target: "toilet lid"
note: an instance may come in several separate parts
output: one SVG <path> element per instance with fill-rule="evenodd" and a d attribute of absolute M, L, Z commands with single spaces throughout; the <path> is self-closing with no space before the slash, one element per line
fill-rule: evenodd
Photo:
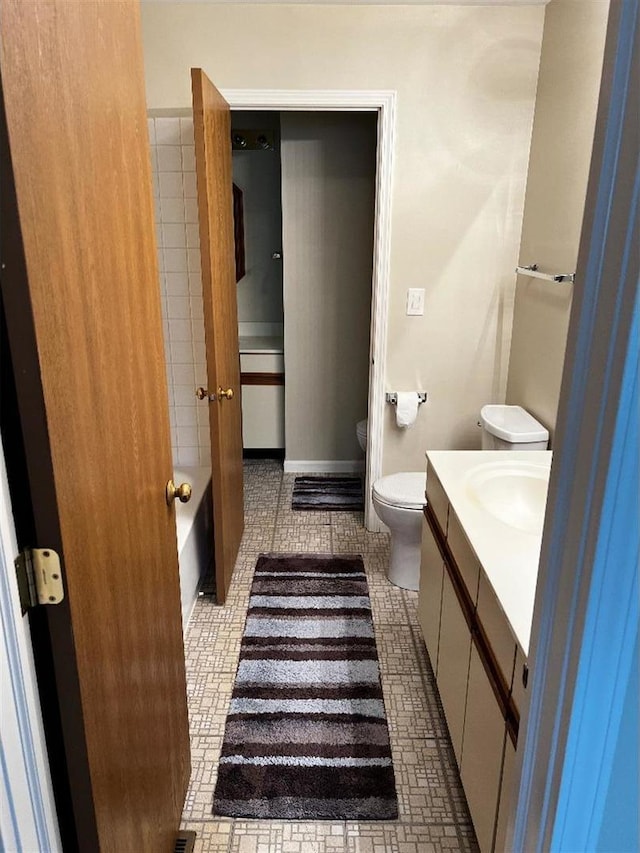
<path fill-rule="evenodd" d="M 426 503 L 425 493 L 426 483 L 426 475 L 422 472 L 410 472 L 390 475 L 382 477 L 374 483 L 373 492 L 381 501 L 389 505 L 414 509 L 421 509 Z"/>
<path fill-rule="evenodd" d="M 481 420 L 485 429 L 490 433 L 503 440 L 515 444 L 548 441 L 549 437 L 548 430 L 534 418 L 531 414 L 521 407 L 516 405 L 484 405 L 481 410 Z"/>

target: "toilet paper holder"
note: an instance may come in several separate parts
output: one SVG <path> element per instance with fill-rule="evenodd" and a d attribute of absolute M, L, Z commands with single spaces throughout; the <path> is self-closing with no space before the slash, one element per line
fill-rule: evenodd
<path fill-rule="evenodd" d="M 386 397 L 386 402 L 396 406 L 397 402 L 397 392 L 386 392 L 385 399 Z M 427 401 L 427 392 L 416 392 L 418 396 L 420 404 Z"/>

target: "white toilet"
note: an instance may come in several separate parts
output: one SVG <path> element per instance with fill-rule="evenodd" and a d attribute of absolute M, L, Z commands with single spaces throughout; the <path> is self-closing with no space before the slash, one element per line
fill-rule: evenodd
<path fill-rule="evenodd" d="M 401 588 L 417 590 L 419 585 L 422 520 L 423 508 L 426 502 L 424 471 L 389 475 L 381 478 L 374 483 L 372 492 L 374 508 L 380 520 L 386 524 L 391 533 L 391 552 L 387 575 L 390 581 Z M 548 445 L 549 434 L 547 429 L 525 410 L 519 406 L 507 405 L 485 405 L 481 411 L 483 450 L 545 450 Z M 366 420 L 358 423 L 358 438 L 364 434 L 364 449 L 366 449 Z"/>
<path fill-rule="evenodd" d="M 482 437 L 482 450 L 547 450 L 549 435 L 548 430 L 534 418 L 531 414 L 521 407 L 516 405 L 486 405 L 481 409 Z"/>
<path fill-rule="evenodd" d="M 368 419 L 364 419 L 357 422 L 356 427 L 356 434 L 358 442 L 363 452 L 366 452 L 367 446 L 367 439 Z"/>
<path fill-rule="evenodd" d="M 388 526 L 391 536 L 391 550 L 387 576 L 392 583 L 404 589 L 419 590 L 421 540 L 423 509 L 426 502 L 425 493 L 426 478 L 424 472 L 410 472 L 384 476 L 374 483 L 372 491 L 373 504 L 378 517 Z"/>

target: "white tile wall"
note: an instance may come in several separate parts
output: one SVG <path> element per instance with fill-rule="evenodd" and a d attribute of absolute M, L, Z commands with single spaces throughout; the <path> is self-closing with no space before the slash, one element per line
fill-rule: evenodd
<path fill-rule="evenodd" d="M 207 387 L 207 383 L 196 189 L 193 123 L 190 118 L 164 117 L 148 119 L 153 181 L 167 371 L 172 447 L 174 465 L 191 466 L 209 466 L 211 460 L 207 403 L 196 400 L 195 389 L 200 385 Z"/>

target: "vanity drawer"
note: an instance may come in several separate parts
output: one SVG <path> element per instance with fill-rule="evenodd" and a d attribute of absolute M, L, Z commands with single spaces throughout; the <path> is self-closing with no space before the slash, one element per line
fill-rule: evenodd
<path fill-rule="evenodd" d="M 449 502 L 445 492 L 431 465 L 427 466 L 426 488 L 427 502 L 430 504 L 442 531 L 445 536 L 447 535 L 449 507 Z"/>
<path fill-rule="evenodd" d="M 479 582 L 477 606 L 477 613 L 478 619 L 484 630 L 491 649 L 506 683 L 507 689 L 510 689 L 512 684 L 517 643 L 511 631 L 506 618 L 498 602 L 495 594 L 485 575 L 481 571 Z"/>
<path fill-rule="evenodd" d="M 284 372 L 284 355 L 281 353 L 266 353 L 262 354 L 256 353 L 240 353 L 240 363 L 241 373 L 280 373 Z"/>
<path fill-rule="evenodd" d="M 450 509 L 449 514 L 447 540 L 449 548 L 459 569 L 469 596 L 475 606 L 477 599 L 480 566 L 478 560 L 465 535 L 462 527 L 454 511 Z"/>

